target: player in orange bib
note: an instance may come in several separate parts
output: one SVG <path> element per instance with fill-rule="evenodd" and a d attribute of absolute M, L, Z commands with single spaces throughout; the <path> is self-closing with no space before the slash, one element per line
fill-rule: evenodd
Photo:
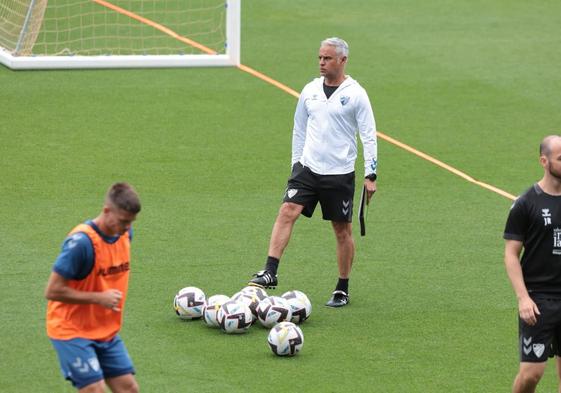
<path fill-rule="evenodd" d="M 46 322 L 48 335 L 58 355 L 62 373 L 82 393 L 104 393 L 107 384 L 113 393 L 134 393 L 139 391 L 132 362 L 124 345 L 118 334 L 122 324 L 123 311 L 127 292 L 130 267 L 130 244 L 132 237 L 132 223 L 141 209 L 140 201 L 134 188 L 126 183 L 114 183 L 107 193 L 102 211 L 99 216 L 75 227 L 65 240 L 62 250 L 54 264 L 45 292 L 48 301 Z"/>

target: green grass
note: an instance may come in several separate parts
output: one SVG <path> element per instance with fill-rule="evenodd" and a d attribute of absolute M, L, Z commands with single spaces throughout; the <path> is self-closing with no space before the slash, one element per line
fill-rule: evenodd
<path fill-rule="evenodd" d="M 331 226 L 317 217 L 299 220 L 279 270 L 280 286 L 274 293 L 297 288 L 308 294 L 314 306 L 311 318 L 302 326 L 306 341 L 302 353 L 293 359 L 275 359 L 266 348 L 267 331 L 255 326 L 247 335 L 230 337 L 196 322 L 179 321 L 171 309 L 172 296 L 180 287 L 195 285 L 208 294 L 234 294 L 265 260 L 270 231 L 288 177 L 294 98 L 234 68 L 201 69 L 17 72 L 0 67 L 0 104 L 4 118 L 0 125 L 0 302 L 3 314 L 0 330 L 0 392 L 73 392 L 60 375 L 55 353 L 44 333 L 44 286 L 65 234 L 76 224 L 98 214 L 105 190 L 113 181 L 126 180 L 137 186 L 144 206 L 135 226 L 131 283 L 122 335 L 134 361 L 143 392 L 257 392 L 273 389 L 277 392 L 486 392 L 508 392 L 518 366 L 516 302 L 502 265 L 502 233 L 510 200 L 467 182 L 380 139 L 379 144 L 379 190 L 370 209 L 367 238 L 356 237 L 357 252 L 351 284 L 351 305 L 337 311 L 322 307 L 337 279 Z M 375 110 L 378 129 L 482 180 L 517 195 L 541 176 L 536 151 L 543 135 L 558 132 L 561 85 L 558 24 L 561 6 L 555 1 L 345 1 L 284 2 L 263 0 L 242 2 L 242 62 L 298 90 L 317 73 L 316 50 L 321 39 L 338 34 L 350 42 L 351 52 L 348 72 L 367 89 Z M 551 366 L 539 387 L 540 392 L 554 391 L 558 382 Z"/>

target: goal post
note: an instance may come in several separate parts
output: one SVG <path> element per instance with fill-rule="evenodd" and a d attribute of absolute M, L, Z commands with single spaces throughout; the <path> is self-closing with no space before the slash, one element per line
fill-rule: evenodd
<path fill-rule="evenodd" d="M 236 66 L 240 64 L 240 26 L 241 0 L 1 0 L 0 5 L 0 62 L 12 69 L 152 68 L 163 67 Z"/>

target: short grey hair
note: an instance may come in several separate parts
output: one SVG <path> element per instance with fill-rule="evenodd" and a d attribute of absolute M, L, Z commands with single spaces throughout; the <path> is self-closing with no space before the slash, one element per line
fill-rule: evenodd
<path fill-rule="evenodd" d="M 347 42 L 340 38 L 336 37 L 332 37 L 326 39 L 321 42 L 321 46 L 327 45 L 335 47 L 337 55 L 341 57 L 348 57 L 349 51 L 349 47 L 347 43 Z"/>

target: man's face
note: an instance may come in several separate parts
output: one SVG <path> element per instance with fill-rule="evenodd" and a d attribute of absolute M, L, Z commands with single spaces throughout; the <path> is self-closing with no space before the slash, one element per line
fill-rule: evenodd
<path fill-rule="evenodd" d="M 548 172 L 554 177 L 561 181 L 561 154 L 556 156 L 555 157 L 552 152 L 550 157 L 548 158 L 547 163 L 548 161 L 547 168 Z"/>
<path fill-rule="evenodd" d="M 325 77 L 327 79 L 335 79 L 342 75 L 344 71 L 344 67 L 347 59 L 346 57 L 340 57 L 337 55 L 335 47 L 330 45 L 324 45 L 320 47 L 318 59 L 319 59 L 320 75 Z"/>
<path fill-rule="evenodd" d="M 109 205 L 104 207 L 105 219 L 105 224 L 109 233 L 106 234 L 112 236 L 122 235 L 127 232 L 130 228 L 132 223 L 136 218 L 136 214 L 125 211 L 114 206 Z"/>

